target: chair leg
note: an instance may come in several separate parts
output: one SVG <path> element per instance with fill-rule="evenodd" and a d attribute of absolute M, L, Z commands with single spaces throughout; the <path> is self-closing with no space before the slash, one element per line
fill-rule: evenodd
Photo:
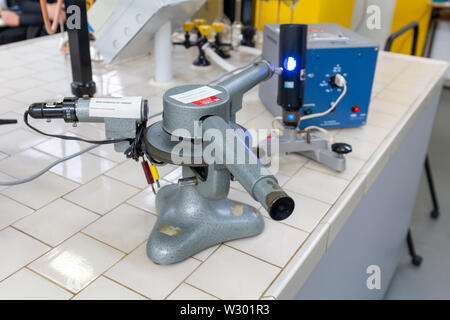
<path fill-rule="evenodd" d="M 440 214 L 439 210 L 439 206 L 435 189 L 432 175 L 430 167 L 429 159 L 428 154 L 425 160 L 425 169 L 429 188 L 432 199 L 433 205 L 433 209 L 430 214 L 430 215 L 433 219 L 437 219 L 438 218 Z"/>
<path fill-rule="evenodd" d="M 414 245 L 411 233 L 411 231 L 409 228 L 407 235 L 407 240 L 408 250 L 411 257 L 411 261 L 414 266 L 420 266 L 423 260 L 421 256 L 417 255 Z"/>

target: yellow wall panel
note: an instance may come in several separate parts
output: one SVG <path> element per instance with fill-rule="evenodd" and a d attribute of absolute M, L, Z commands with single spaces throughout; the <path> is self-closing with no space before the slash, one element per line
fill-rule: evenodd
<path fill-rule="evenodd" d="M 321 0 L 320 3 L 321 4 L 319 22 L 325 23 L 326 22 L 330 22 L 339 24 L 345 27 L 350 28 L 353 14 L 354 0 Z"/>
<path fill-rule="evenodd" d="M 293 23 L 313 23 L 334 22 L 350 28 L 353 9 L 354 0 L 300 0 L 294 10 Z M 261 2 L 261 24 L 262 28 L 265 23 L 276 23 L 278 7 L 278 0 L 270 0 L 268 1 L 260 0 L 256 0 L 255 25 L 258 28 L 259 4 Z M 280 8 L 280 23 L 289 23 L 291 18 L 291 12 L 288 6 L 282 1 Z"/>
<path fill-rule="evenodd" d="M 300 0 L 294 10 L 294 23 L 316 23 L 319 18 L 320 0 Z M 260 3 L 261 5 L 261 24 L 262 30 L 265 23 L 277 23 L 278 0 L 268 0 L 270 1 L 257 0 L 255 7 L 255 26 L 258 27 L 258 22 Z M 280 6 L 280 23 L 289 23 L 291 15 L 291 9 L 282 2 Z"/>
<path fill-rule="evenodd" d="M 397 2 L 392 25 L 392 33 L 400 29 L 412 21 L 419 21 L 419 38 L 416 55 L 421 55 L 424 47 L 426 35 L 428 29 L 428 25 L 431 12 L 431 8 L 427 4 L 431 0 L 397 0 Z M 396 39 L 392 47 L 392 51 L 399 53 L 410 54 L 413 36 L 412 31 Z"/>

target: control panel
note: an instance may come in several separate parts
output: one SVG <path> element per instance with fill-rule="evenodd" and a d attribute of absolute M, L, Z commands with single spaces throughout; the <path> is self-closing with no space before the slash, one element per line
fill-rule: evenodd
<path fill-rule="evenodd" d="M 335 24 L 309 24 L 309 28 L 306 61 L 306 77 L 304 103 L 300 113 L 300 117 L 318 113 L 322 113 L 329 109 L 341 95 L 344 89 L 335 83 L 336 75 L 340 75 L 345 78 L 347 85 L 347 92 L 334 110 L 328 114 L 320 117 L 302 120 L 299 125 L 301 129 L 310 126 L 318 126 L 325 128 L 356 127 L 365 124 L 368 114 L 373 81 L 378 53 L 378 45 L 349 30 Z M 264 31 L 263 58 L 272 61 L 278 61 L 279 24 L 266 24 Z M 277 104 L 275 94 L 278 80 L 274 77 L 260 84 L 259 95 L 265 105 L 277 116 L 281 116 L 282 110 Z"/>

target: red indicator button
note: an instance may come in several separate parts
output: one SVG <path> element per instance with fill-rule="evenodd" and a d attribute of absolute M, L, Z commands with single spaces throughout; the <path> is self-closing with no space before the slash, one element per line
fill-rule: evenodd
<path fill-rule="evenodd" d="M 352 107 L 352 111 L 356 113 L 359 113 L 360 111 L 360 107 L 356 105 Z"/>

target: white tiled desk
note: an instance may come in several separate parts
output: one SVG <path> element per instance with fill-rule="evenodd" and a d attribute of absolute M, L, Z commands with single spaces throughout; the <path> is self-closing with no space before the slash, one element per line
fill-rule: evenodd
<path fill-rule="evenodd" d="M 266 231 L 257 237 L 229 242 L 206 250 L 183 262 L 169 266 L 154 265 L 145 255 L 145 244 L 156 218 L 153 195 L 147 186 L 139 165 L 112 151 L 112 146 L 103 146 L 55 168 L 33 182 L 24 185 L 0 188 L 0 299 L 11 298 L 89 299 L 94 298 L 141 299 L 218 299 L 273 299 L 294 297 L 351 216 L 354 209 L 380 173 L 399 144 L 441 86 L 446 63 L 380 52 L 368 124 L 362 128 L 344 129 L 333 132 L 336 139 L 353 144 L 354 152 L 348 156 L 348 169 L 340 175 L 298 155 L 283 155 L 280 160 L 279 181 L 296 202 L 296 210 L 290 218 L 282 222 L 271 221 L 265 212 Z M 0 180 L 26 177 L 58 158 L 73 153 L 86 147 L 83 143 L 61 141 L 38 135 L 25 127 L 21 118 L 26 107 L 33 102 L 55 99 L 70 95 L 71 72 L 68 60 L 59 50 L 60 36 L 52 36 L 0 48 L 0 118 L 18 118 L 20 124 L 0 127 Z M 98 87 L 97 96 L 141 95 L 149 99 L 150 113 L 162 111 L 162 94 L 167 87 L 151 84 L 152 58 L 147 56 L 108 67 L 94 62 L 94 79 Z M 188 83 L 204 83 L 222 73 L 217 67 L 197 68 L 191 65 L 197 49 L 174 48 L 174 85 Z M 254 88 L 244 98 L 244 107 L 238 114 L 238 122 L 248 128 L 270 128 L 273 116 L 263 107 Z M 76 128 L 57 120 L 52 123 L 33 121 L 39 128 L 49 132 L 71 134 L 93 139 L 104 139 L 103 124 L 80 124 Z M 229 197 L 260 207 L 237 183 L 233 183 Z M 160 170 L 163 184 L 175 182 L 181 173 L 174 166 L 167 166 Z M 235 53 L 230 63 L 241 65 L 252 56 Z"/>

